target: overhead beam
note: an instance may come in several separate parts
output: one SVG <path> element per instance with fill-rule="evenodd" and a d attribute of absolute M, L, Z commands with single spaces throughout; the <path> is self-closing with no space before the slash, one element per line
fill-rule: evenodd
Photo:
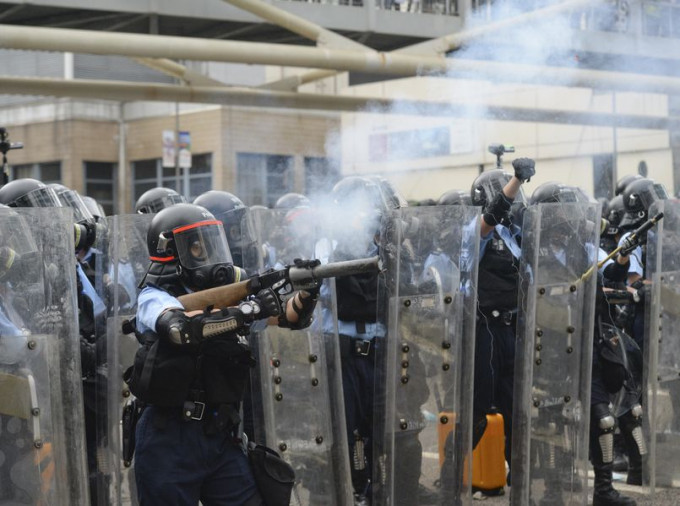
<path fill-rule="evenodd" d="M 46 50 L 82 53 L 228 62 L 342 70 L 399 76 L 413 76 L 427 74 L 443 74 L 449 76 L 510 82 L 592 88 L 621 91 L 633 91 L 680 95 L 680 78 L 605 71 L 531 65 L 515 63 L 452 59 L 441 56 L 423 56 L 282 45 L 250 42 L 224 41 L 154 35 L 149 35 L 0 25 L 0 47 L 8 49 Z"/>
<path fill-rule="evenodd" d="M 299 16 L 295 15 L 273 5 L 260 0 L 222 0 L 228 3 L 281 27 L 315 42 L 320 46 L 326 47 L 343 48 L 370 51 L 371 49 L 361 44 Z"/>
<path fill-rule="evenodd" d="M 220 87 L 195 87 L 148 83 L 125 83 L 117 81 L 73 80 L 34 78 L 0 77 L 0 88 L 3 94 L 32 95 L 126 101 L 147 101 L 203 103 L 249 107 L 280 108 L 407 115 L 404 111 L 420 116 L 447 117 L 566 124 L 574 125 L 615 126 L 622 128 L 665 130 L 680 125 L 680 118 L 674 118 L 576 111 L 538 109 L 455 103 L 444 101 L 402 100 L 353 96 L 314 94 Z"/>
<path fill-rule="evenodd" d="M 567 0 L 567 1 L 501 20 L 468 29 L 455 33 L 400 48 L 389 54 L 443 54 L 458 48 L 465 44 L 487 35 L 496 34 L 508 29 L 557 15 L 573 9 L 586 6 L 591 7 L 604 0 Z M 336 75 L 338 71 L 319 71 L 315 70 L 297 76 L 297 80 L 287 78 L 260 86 L 266 89 L 287 89 L 292 90 L 304 84 Z"/>
<path fill-rule="evenodd" d="M 201 73 L 190 70 L 185 66 L 169 59 L 159 58 L 160 59 L 150 58 L 133 58 L 133 60 L 154 70 L 179 79 L 185 83 L 190 85 L 205 86 L 224 86 L 225 84 Z"/>
<path fill-rule="evenodd" d="M 463 45 L 487 35 L 492 35 L 505 30 L 507 35 L 507 29 L 538 22 L 544 19 L 558 15 L 577 8 L 586 7 L 592 8 L 604 0 L 568 0 L 562 2 L 480 26 L 469 28 L 463 31 L 447 35 L 412 45 L 393 51 L 393 53 L 410 54 L 424 54 L 433 53 L 442 54 L 459 48 Z"/>

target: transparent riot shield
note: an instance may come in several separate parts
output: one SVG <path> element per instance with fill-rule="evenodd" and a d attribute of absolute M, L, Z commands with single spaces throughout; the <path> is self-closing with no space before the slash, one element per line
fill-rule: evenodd
<path fill-rule="evenodd" d="M 3 424 L 0 444 L 3 480 L 8 476 L 11 481 L 0 484 L 0 495 L 6 492 L 10 495 L 8 501 L 33 504 L 87 504 L 89 500 L 86 465 L 80 354 L 76 298 L 76 286 L 72 212 L 68 209 L 22 209 L 0 209 L 0 247 L 5 255 L 10 248 L 14 253 L 3 260 L 0 288 L 1 302 L 0 360 L 3 376 L 3 398 L 0 402 Z M 6 397 L 14 388 L 15 396 Z M 25 348 L 19 346 L 23 341 Z"/>
<path fill-rule="evenodd" d="M 645 437 L 649 438 L 647 465 L 643 467 L 643 483 L 647 492 L 660 500 L 667 497 L 670 503 L 676 504 L 680 499 L 680 253 L 680 203 L 677 199 L 658 202 L 649 212 L 650 218 L 663 211 L 664 217 L 648 235 L 647 248 L 646 279 L 650 282 L 651 296 L 647 295 L 646 332 L 644 345 L 645 363 L 645 383 L 643 407 L 646 412 L 644 428 Z"/>
<path fill-rule="evenodd" d="M 345 430 L 337 335 L 333 316 L 332 283 L 324 286 L 312 326 L 302 330 L 292 330 L 271 326 L 257 332 L 251 332 L 250 343 L 258 363 L 251 374 L 251 403 L 246 401 L 244 408 L 245 432 L 252 438 L 276 449 L 295 468 L 296 480 L 291 505 L 352 505 L 353 501 L 349 476 L 349 457 Z M 319 238 L 320 219 L 307 208 L 290 210 L 262 210 L 251 213 L 242 228 L 249 236 L 243 256 L 248 265 L 242 266 L 251 274 L 292 264 L 295 258 L 313 258 Z"/>
<path fill-rule="evenodd" d="M 67 479 L 69 471 L 66 462 L 59 459 L 65 456 L 64 444 L 67 439 L 63 433 L 59 434 L 59 421 L 52 409 L 54 389 L 59 387 L 51 382 L 52 374 L 58 371 L 59 362 L 55 360 L 54 347 L 58 346 L 53 335 L 25 334 L 17 335 L 3 334 L 0 340 L 0 349 L 4 352 L 0 361 L 0 452 L 2 459 L 0 466 L 0 504 L 48 504 L 63 505 L 70 504 Z"/>
<path fill-rule="evenodd" d="M 377 482 L 373 484 L 373 500 L 376 505 L 471 504 L 472 404 L 476 298 L 474 288 L 476 284 L 479 248 L 479 210 L 472 207 L 458 206 L 403 208 L 383 218 L 381 243 L 385 274 L 385 298 L 387 313 L 387 336 L 377 342 L 374 448 Z"/>
<path fill-rule="evenodd" d="M 134 400 L 123 378 L 125 370 L 133 364 L 135 354 L 139 346 L 134 333 L 125 334 L 122 329 L 124 321 L 134 318 L 136 311 L 137 288 L 145 273 L 149 262 L 146 237 L 147 230 L 153 215 L 118 215 L 107 218 L 108 240 L 104 246 L 102 258 L 106 260 L 101 267 L 103 291 L 107 296 L 108 314 L 105 343 L 98 350 L 103 358 L 98 364 L 98 380 L 102 383 L 98 388 L 100 413 L 98 418 L 104 421 L 98 426 L 97 459 L 102 482 L 99 488 L 99 504 L 121 505 L 137 503 L 137 499 L 131 459 L 128 452 L 134 444 L 132 434 L 126 431 L 126 423 L 137 414 Z"/>
<path fill-rule="evenodd" d="M 600 209 L 598 204 L 542 204 L 528 209 L 524 216 L 517 342 L 516 348 L 512 454 L 512 482 L 511 505 L 524 506 L 530 504 L 587 504 L 588 449 L 591 366 L 593 343 L 596 278 L 594 274 L 599 240 Z M 582 275 L 592 268 L 589 276 Z"/>

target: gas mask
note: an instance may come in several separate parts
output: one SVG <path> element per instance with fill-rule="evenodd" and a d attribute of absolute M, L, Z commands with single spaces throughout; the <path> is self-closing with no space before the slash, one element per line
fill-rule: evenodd
<path fill-rule="evenodd" d="M 234 281 L 234 269 L 232 259 L 224 232 L 222 223 L 217 220 L 208 220 L 180 227 L 172 231 L 178 259 L 177 272 L 179 279 L 191 289 L 202 290 L 230 283 Z"/>

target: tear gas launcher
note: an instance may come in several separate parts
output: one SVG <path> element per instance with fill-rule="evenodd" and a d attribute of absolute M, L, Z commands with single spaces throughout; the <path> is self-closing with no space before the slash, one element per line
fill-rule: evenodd
<path fill-rule="evenodd" d="M 382 266 L 379 257 L 375 257 L 321 264 L 319 260 L 304 260 L 296 259 L 293 265 L 289 265 L 279 269 L 271 269 L 244 281 L 221 286 L 200 291 L 178 297 L 186 311 L 201 310 L 211 306 L 218 308 L 235 306 L 249 295 L 256 295 L 261 289 L 272 288 L 283 301 L 297 290 L 312 290 L 318 288 L 323 280 L 329 278 L 381 272 Z"/>

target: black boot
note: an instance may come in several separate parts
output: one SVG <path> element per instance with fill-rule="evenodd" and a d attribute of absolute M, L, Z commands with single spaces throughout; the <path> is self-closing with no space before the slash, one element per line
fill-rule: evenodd
<path fill-rule="evenodd" d="M 637 506 L 636 501 L 628 497 L 622 495 L 612 487 L 612 464 L 608 463 L 594 466 L 595 477 L 593 499 L 593 506 Z"/>
<path fill-rule="evenodd" d="M 628 467 L 626 483 L 630 485 L 642 486 L 642 480 L 643 458 L 640 454 L 637 448 L 637 445 L 633 445 L 629 451 Z"/>

